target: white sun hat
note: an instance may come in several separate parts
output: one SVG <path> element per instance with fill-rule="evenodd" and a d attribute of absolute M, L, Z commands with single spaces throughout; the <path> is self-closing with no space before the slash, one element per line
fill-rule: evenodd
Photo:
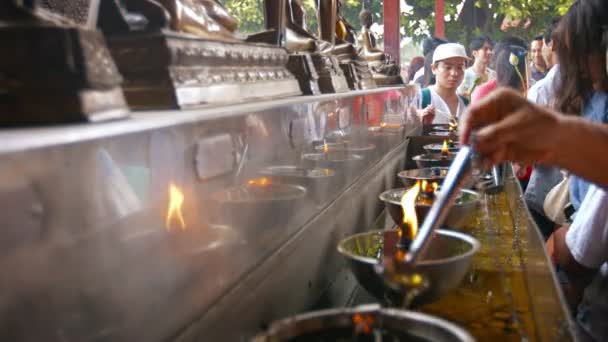
<path fill-rule="evenodd" d="M 467 57 L 466 51 L 463 45 L 456 43 L 448 43 L 444 44 L 438 45 L 433 54 L 433 59 L 432 63 L 434 64 L 437 62 L 447 59 L 455 57 L 460 57 L 469 60 L 468 55 Z"/>

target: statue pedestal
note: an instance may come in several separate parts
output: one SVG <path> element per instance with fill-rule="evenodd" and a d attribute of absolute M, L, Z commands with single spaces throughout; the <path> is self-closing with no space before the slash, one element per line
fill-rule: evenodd
<path fill-rule="evenodd" d="M 337 93 L 349 91 L 348 83 L 337 60 L 335 57 L 321 53 L 313 53 L 311 56 L 316 70 L 319 77 L 318 84 L 322 93 Z"/>
<path fill-rule="evenodd" d="M 290 54 L 287 67 L 292 74 L 297 78 L 303 94 L 308 95 L 319 95 L 321 91 L 318 84 L 319 76 L 316 71 L 315 66 L 309 53 L 298 53 L 296 54 Z"/>
<path fill-rule="evenodd" d="M 120 85 L 122 79 L 118 72 L 106 47 L 102 34 L 96 31 L 70 27 L 33 25 L 7 25 L 0 28 L 0 37 L 2 53 L 0 53 L 0 109 L 5 115 L 0 116 L 0 126 L 11 126 L 57 124 L 77 122 L 95 122 L 126 117 L 129 113 Z"/>
<path fill-rule="evenodd" d="M 168 31 L 151 33 L 132 33 L 108 37 L 108 44 L 119 69 L 125 78 L 124 88 L 128 103 L 133 108 L 141 109 L 164 108 L 184 108 L 208 104 L 216 104 L 301 95 L 297 79 L 287 70 L 288 54 L 284 49 L 264 44 L 238 43 L 204 39 L 190 35 Z"/>

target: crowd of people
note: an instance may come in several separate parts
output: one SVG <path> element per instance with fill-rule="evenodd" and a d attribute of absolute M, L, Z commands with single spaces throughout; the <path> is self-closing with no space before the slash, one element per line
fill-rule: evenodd
<path fill-rule="evenodd" d="M 576 0 L 563 17 L 555 19 L 544 33 L 528 43 L 512 36 L 495 44 L 488 36 L 474 39 L 469 46 L 470 58 L 461 44 L 429 39 L 424 68 L 416 78 L 410 69 L 411 81 L 421 85 L 419 115 L 424 124 L 444 123 L 448 116 L 460 119 L 460 139 L 463 144 L 469 143 L 474 136 L 475 147 L 488 165 L 508 161 L 521 165 L 520 170 L 526 170 L 525 164 L 533 169 L 525 191 L 525 198 L 533 218 L 547 240 L 546 247 L 556 266 L 567 299 L 575 315 L 581 341 L 608 341 L 608 158 L 604 153 L 608 148 L 608 67 L 606 57 L 608 49 L 608 0 Z"/>

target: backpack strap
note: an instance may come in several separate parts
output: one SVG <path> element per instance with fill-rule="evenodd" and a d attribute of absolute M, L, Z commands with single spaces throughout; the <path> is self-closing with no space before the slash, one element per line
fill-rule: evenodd
<path fill-rule="evenodd" d="M 421 91 L 422 98 L 421 105 L 421 109 L 424 109 L 430 105 L 432 100 L 431 99 L 431 93 L 429 89 L 427 88 L 423 88 Z"/>
<path fill-rule="evenodd" d="M 463 102 L 465 106 L 468 106 L 470 104 L 470 100 L 467 98 L 461 95 L 458 95 L 459 97 Z"/>

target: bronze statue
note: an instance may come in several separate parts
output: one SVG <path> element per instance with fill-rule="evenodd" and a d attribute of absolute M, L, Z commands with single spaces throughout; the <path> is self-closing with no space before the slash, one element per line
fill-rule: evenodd
<path fill-rule="evenodd" d="M 400 75 L 400 67 L 387 55 L 381 50 L 376 47 L 376 41 L 370 29 L 373 22 L 372 13 L 368 10 L 363 10 L 359 15 L 362 26 L 360 40 L 362 48 L 360 54 L 365 60 L 367 60 L 373 75 L 374 79 L 378 85 L 395 85 L 404 83 Z"/>
<path fill-rule="evenodd" d="M 234 34 L 238 25 L 238 21 L 233 17 L 230 14 L 223 5 L 214 0 L 159 0 L 159 3 L 167 9 L 171 16 L 170 27 L 175 31 L 193 34 L 202 38 L 217 39 L 227 41 L 236 41 L 238 40 Z"/>
<path fill-rule="evenodd" d="M 341 2 L 338 0 L 319 0 L 319 7 L 318 11 L 319 21 L 319 26 L 321 37 L 330 44 L 324 51 L 337 57 L 342 68 L 348 76 L 348 82 L 351 89 L 368 89 L 376 87 L 368 66 L 367 60 L 361 57 L 359 50 L 355 45 L 354 34 L 352 27 L 341 14 Z"/>
<path fill-rule="evenodd" d="M 110 47 L 121 71 L 128 81 L 126 92 L 129 103 L 136 108 L 182 108 L 211 103 L 226 103 L 263 98 L 301 95 L 297 80 L 287 69 L 288 56 L 286 51 L 278 46 L 277 31 L 273 33 L 274 41 L 258 41 L 240 38 L 237 33 L 238 22 L 218 0 L 125 0 L 124 5 L 117 0 L 105 0 L 109 5 L 101 14 L 107 16 L 99 25 L 107 35 Z M 141 25 L 133 18 L 133 14 L 140 15 L 145 19 Z"/>
<path fill-rule="evenodd" d="M 291 68 L 298 77 L 301 86 L 306 94 L 314 94 L 316 89 L 313 83 L 317 78 L 318 89 L 323 93 L 331 93 L 340 92 L 348 90 L 348 85 L 336 58 L 326 51 L 332 44 L 319 39 L 312 33 L 307 28 L 306 12 L 303 5 L 300 0 L 285 0 L 285 46 L 290 53 L 290 64 Z M 266 3 L 268 6 L 269 0 Z"/>
<path fill-rule="evenodd" d="M 94 20 L 86 16 L 77 21 L 42 6 L 36 1 L 5 0 L 0 2 L 0 47 L 3 51 L 0 56 L 0 111 L 8 114 L 0 117 L 0 126 L 10 126 L 52 124 L 71 122 L 94 122 L 127 117 L 128 111 L 120 85 L 122 80 L 107 48 L 102 35 L 92 27 Z M 79 13 L 95 13 L 97 9 L 84 6 Z M 98 6 L 93 0 L 88 6 Z"/>

